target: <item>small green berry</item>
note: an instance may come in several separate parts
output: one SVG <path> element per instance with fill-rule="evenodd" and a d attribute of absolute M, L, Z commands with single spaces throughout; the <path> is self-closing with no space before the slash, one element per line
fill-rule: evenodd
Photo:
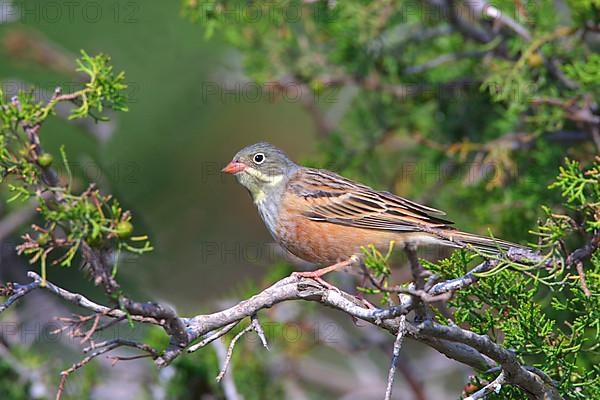
<path fill-rule="evenodd" d="M 126 239 L 130 237 L 133 233 L 133 226 L 130 222 L 126 221 L 122 221 L 117 224 L 116 230 L 117 234 L 117 236 L 121 239 Z"/>
<path fill-rule="evenodd" d="M 50 167 L 53 161 L 53 156 L 49 153 L 43 153 L 38 156 L 38 163 L 42 168 L 46 168 Z"/>

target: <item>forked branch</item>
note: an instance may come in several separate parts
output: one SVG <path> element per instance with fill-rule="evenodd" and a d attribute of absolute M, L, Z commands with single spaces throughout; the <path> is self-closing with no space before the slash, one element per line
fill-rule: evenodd
<path fill-rule="evenodd" d="M 186 336 L 184 342 L 171 336 L 171 344 L 161 353 L 142 343 L 117 339 L 113 341 L 94 343 L 91 334 L 81 334 L 93 343 L 84 350 L 92 353 L 62 374 L 60 389 L 61 394 L 68 375 L 100 355 L 124 346 L 140 350 L 145 357 L 152 358 L 158 367 L 166 366 L 186 351 L 194 351 L 223 336 L 244 319 L 250 318 L 251 323 L 236 338 L 254 329 L 266 348 L 266 339 L 256 316 L 260 310 L 266 309 L 284 301 L 313 301 L 342 312 L 352 317 L 375 325 L 395 336 L 399 345 L 403 330 L 405 335 L 432 347 L 448 357 L 470 366 L 477 370 L 486 370 L 499 366 L 507 383 L 517 385 L 534 399 L 561 399 L 555 387 L 542 373 L 523 366 L 514 354 L 489 339 L 458 327 L 441 325 L 429 319 L 410 322 L 406 316 L 420 301 L 410 300 L 388 308 L 378 308 L 369 305 L 352 295 L 343 291 L 326 287 L 311 279 L 293 276 L 281 280 L 252 297 L 222 311 L 190 317 L 177 317 L 175 324 L 182 326 Z M 34 281 L 28 284 L 11 284 L 5 289 L 11 291 L 6 302 L 0 306 L 0 310 L 4 310 L 36 289 L 46 290 L 67 301 L 105 318 L 120 320 L 128 317 L 126 312 L 96 303 L 79 294 L 70 292 L 50 282 L 43 286 L 41 277 L 32 271 L 27 274 Z M 454 280 L 439 283 L 427 289 L 429 295 L 445 293 L 475 282 L 473 271 L 458 279 L 459 285 Z M 144 309 L 137 314 L 128 315 L 134 322 L 161 326 L 167 333 L 172 332 L 173 321 L 166 318 L 157 318 L 153 312 L 148 315 L 143 315 Z M 226 356 L 229 361 L 236 342 L 235 337 Z M 114 360 L 136 359 L 143 356 L 118 357 Z M 91 317 L 92 329 L 98 329 L 99 323 Z M 228 362 L 226 361 L 220 376 L 224 375 Z M 481 265 L 475 269 L 482 270 Z"/>

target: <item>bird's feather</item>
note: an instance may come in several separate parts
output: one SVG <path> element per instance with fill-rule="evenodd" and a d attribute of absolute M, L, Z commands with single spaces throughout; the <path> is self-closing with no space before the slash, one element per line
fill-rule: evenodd
<path fill-rule="evenodd" d="M 414 232 L 422 230 L 423 226 L 434 228 L 449 228 L 452 222 L 439 218 L 434 215 L 444 215 L 442 211 L 405 199 L 388 192 L 381 192 L 364 185 L 356 183 L 329 171 L 310 169 L 303 169 L 288 182 L 288 189 L 294 191 L 307 204 L 302 215 L 314 221 L 320 221 L 360 228 L 406 232 Z"/>

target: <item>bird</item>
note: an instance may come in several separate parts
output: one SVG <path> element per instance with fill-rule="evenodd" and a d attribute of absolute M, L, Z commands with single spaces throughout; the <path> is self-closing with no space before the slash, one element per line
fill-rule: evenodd
<path fill-rule="evenodd" d="M 386 191 L 380 191 L 327 170 L 304 167 L 291 160 L 284 151 L 269 143 L 261 142 L 242 148 L 221 171 L 235 176 L 238 182 L 248 190 L 268 231 L 278 244 L 295 256 L 310 263 L 329 265 L 314 271 L 307 271 L 294 273 L 303 277 L 319 279 L 325 274 L 360 261 L 363 249 L 370 244 L 381 250 L 388 249 L 392 241 L 401 248 L 413 250 L 420 246 L 439 245 L 456 248 L 472 248 L 486 255 L 496 255 L 521 246 L 510 242 L 460 231 L 452 226 L 453 222 L 442 218 L 446 213 L 437 209 L 415 202 Z"/>

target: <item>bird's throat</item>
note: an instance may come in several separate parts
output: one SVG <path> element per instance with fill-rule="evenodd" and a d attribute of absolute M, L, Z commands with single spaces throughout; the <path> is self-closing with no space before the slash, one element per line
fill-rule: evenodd
<path fill-rule="evenodd" d="M 253 199 L 254 203 L 258 206 L 261 203 L 265 201 L 266 197 L 264 190 L 260 189 L 256 189 L 256 190 L 251 192 Z"/>
<path fill-rule="evenodd" d="M 260 178 L 262 183 L 260 186 L 254 186 L 250 191 L 253 198 L 254 203 L 258 205 L 260 203 L 266 201 L 268 196 L 277 196 L 281 192 L 280 187 L 284 179 L 283 175 L 268 176 L 268 175 L 261 174 Z"/>

